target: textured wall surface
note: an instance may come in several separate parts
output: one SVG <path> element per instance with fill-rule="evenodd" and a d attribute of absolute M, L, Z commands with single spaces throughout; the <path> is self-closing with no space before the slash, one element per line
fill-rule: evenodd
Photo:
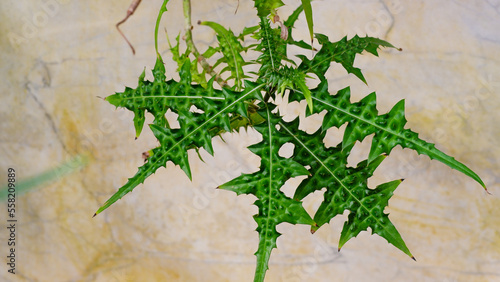
<path fill-rule="evenodd" d="M 241 172 L 255 171 L 260 160 L 244 148 L 260 139 L 252 130 L 214 140 L 215 157 L 203 152 L 204 164 L 191 152 L 193 182 L 189 181 L 180 169 L 170 164 L 99 216 L 91 218 L 97 208 L 135 173 L 142 160 L 141 153 L 157 145 L 148 129 L 135 142 L 132 114 L 115 108 L 100 98 L 137 85 L 137 78 L 144 68 L 151 69 L 155 60 L 153 31 L 160 0 L 145 1 L 122 28 L 137 49 L 134 57 L 114 26 L 126 13 L 130 0 L 95 1 L 9 0 L 0 2 L 0 72 L 2 76 L 0 111 L 0 187 L 7 182 L 7 167 L 16 168 L 18 182 L 52 168 L 80 154 L 88 156 L 88 164 L 74 172 L 17 197 L 17 275 L 8 274 L 4 260 L 7 255 L 6 202 L 0 202 L 0 281 L 252 281 L 258 238 L 252 216 L 257 210 L 252 204 L 255 198 L 213 189 Z M 305 226 L 279 225 L 278 249 L 272 255 L 266 281 L 500 281 L 500 168 L 498 162 L 500 155 L 500 0 L 444 0 L 432 1 L 386 0 L 324 1 L 313 1 L 316 32 L 327 34 L 333 40 L 356 34 L 382 37 L 405 51 L 382 50 L 378 59 L 368 55 L 357 58 L 356 65 L 364 71 L 368 86 L 337 68 L 329 74 L 330 88 L 336 90 L 351 84 L 354 101 L 373 91 L 378 92 L 379 112 L 385 112 L 400 99 L 406 99 L 408 126 L 442 150 L 466 164 L 481 176 L 493 195 L 489 197 L 476 182 L 440 163 L 398 147 L 377 171 L 370 183 L 405 178 L 386 208 L 418 262 L 414 262 L 380 237 L 363 232 L 337 252 L 337 244 L 346 213 L 312 235 Z M 258 22 L 251 1 L 240 0 L 238 12 L 234 14 L 238 0 L 200 0 L 193 3 L 193 21 L 208 20 L 220 22 L 239 32 L 243 27 Z M 172 0 L 162 22 L 172 39 L 182 28 L 182 8 L 179 0 Z M 196 26 L 193 31 L 199 48 L 203 49 L 216 38 L 207 27 Z M 167 38 L 160 31 L 160 48 L 167 63 L 167 76 L 176 77 L 174 64 L 168 58 Z M 367 154 L 369 143 L 358 144 L 350 160 L 354 164 Z M 305 208 L 312 211 L 319 205 L 322 196 L 317 193 L 305 201 Z M 300 1 L 290 0 L 278 13 L 285 18 Z M 297 37 L 308 38 L 304 20 L 303 16 L 296 29 Z M 313 131 L 318 125 L 314 117 L 303 124 Z M 330 143 L 340 142 L 338 136 L 332 136 Z M 298 108 L 289 107 L 290 115 Z"/>

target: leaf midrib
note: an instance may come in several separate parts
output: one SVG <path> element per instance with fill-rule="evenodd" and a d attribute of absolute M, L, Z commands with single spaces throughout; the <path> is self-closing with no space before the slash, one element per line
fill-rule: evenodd
<path fill-rule="evenodd" d="M 268 140 L 269 144 L 269 165 L 270 169 L 269 178 L 269 188 L 267 198 L 268 196 L 268 214 L 266 220 L 266 225 L 269 229 L 270 225 L 271 203 L 271 197 L 273 177 L 273 167 L 272 150 L 273 146 L 272 141 L 272 132 L 271 125 L 269 108 L 267 108 L 268 131 L 269 136 Z M 266 258 L 267 258 L 266 254 L 268 247 L 268 238 L 266 230 L 262 230 L 264 233 L 264 247 L 262 251 L 263 252 L 261 257 L 264 261 L 262 261 L 260 265 L 264 268 L 259 270 L 265 274 L 266 271 L 265 266 L 268 264 L 268 260 L 266 263 Z"/>
<path fill-rule="evenodd" d="M 225 31 L 222 35 L 229 46 L 230 51 L 232 54 L 234 64 L 236 72 L 236 74 L 237 80 L 236 78 L 237 87 L 240 88 L 241 86 L 241 80 L 238 66 L 239 66 L 236 58 L 236 54 L 240 55 L 234 50 L 233 46 L 230 41 L 226 33 L 225 35 Z"/>
<path fill-rule="evenodd" d="M 229 108 L 235 104 L 248 96 L 254 92 L 259 90 L 259 89 L 263 87 L 264 84 L 260 84 L 250 91 L 244 95 L 237 99 L 232 103 L 217 113 L 207 120 L 202 124 L 185 136 L 162 155 L 163 158 L 166 154 L 168 152 L 179 145 L 180 144 L 190 136 L 196 132 L 214 119 Z"/>
<path fill-rule="evenodd" d="M 382 127 L 371 121 L 365 119 L 361 116 L 355 115 L 348 111 L 315 97 L 311 97 L 315 100 L 352 117 L 362 121 L 382 131 L 384 131 L 403 140 L 407 142 L 415 145 L 420 151 L 413 149 L 420 154 L 424 154 L 431 158 L 439 161 L 453 169 L 454 169 L 470 177 L 476 181 L 488 192 L 485 185 L 482 181 L 478 175 L 469 168 L 463 164 L 452 157 L 446 154 L 439 150 L 434 147 L 435 151 L 431 150 L 412 139 L 409 139 L 405 136 L 386 127 Z M 432 144 L 418 138 L 417 138 L 415 139 L 420 140 L 426 143 Z M 298 90 L 293 90 L 301 93 L 303 93 Z M 401 131 L 405 131 L 404 127 Z M 401 147 L 405 148 L 402 144 Z"/>
<path fill-rule="evenodd" d="M 349 50 L 343 50 L 343 51 L 336 53 L 332 53 L 331 55 L 324 59 L 319 61 L 318 62 L 307 69 L 306 68 L 305 73 L 309 73 L 309 72 L 325 62 L 333 62 L 333 58 L 338 55 L 342 55 L 348 51 Z M 313 57 L 313 59 L 311 61 L 315 59 Z M 340 63 L 342 62 L 338 62 L 336 63 Z"/>
<path fill-rule="evenodd" d="M 293 132 L 288 129 L 283 123 L 279 122 L 280 126 L 282 126 L 288 133 L 290 135 L 308 152 L 321 164 L 321 166 L 325 168 L 341 186 L 341 187 L 349 193 L 360 205 L 362 207 L 374 218 L 380 226 L 383 226 L 384 230 L 386 229 L 385 225 L 381 224 L 380 220 L 374 215 L 372 214 L 371 210 L 366 207 L 362 202 L 362 201 L 355 196 L 344 184 L 329 168 L 325 163 L 321 161 L 321 159 L 312 152 L 297 136 L 293 134 Z M 353 212 L 355 211 L 350 211 Z"/>
<path fill-rule="evenodd" d="M 254 88 L 244 95 L 243 95 L 237 99 L 232 103 L 214 115 L 209 119 L 185 136 L 179 141 L 162 154 L 158 159 L 159 160 L 163 159 L 172 149 L 176 147 L 180 144 L 195 132 L 197 132 L 200 128 L 204 126 L 210 122 L 219 115 L 238 102 L 257 91 L 265 85 L 261 84 Z M 138 176 L 134 177 L 134 181 L 129 186 L 133 187 L 132 189 L 141 183 L 141 178 L 143 182 L 145 180 Z M 143 171 L 142 175 L 146 174 L 158 165 L 156 162 L 155 164 L 151 164 L 149 168 Z M 96 213 L 97 214 L 103 211 L 99 209 Z M 102 206 L 106 206 L 109 201 L 108 201 Z M 117 200 L 119 199 L 124 196 L 120 196 Z M 111 200 L 114 195 L 110 198 Z M 129 192 L 128 190 L 125 194 Z M 125 184 L 126 185 L 129 183 Z"/>
<path fill-rule="evenodd" d="M 421 150 L 426 151 L 428 156 L 443 153 L 438 150 L 437 151 L 439 152 L 435 153 L 423 146 L 422 146 L 414 141 L 414 140 L 406 138 L 405 136 L 384 127 L 382 127 L 373 122 L 369 120 L 364 119 L 362 116 L 355 115 L 346 110 L 331 104 L 318 98 L 314 97 L 312 97 L 313 99 L 339 111 L 352 117 L 362 121 L 363 122 L 367 123 L 376 128 L 382 131 L 383 131 L 387 132 L 404 140 L 405 141 L 410 142 L 420 148 Z"/>
<path fill-rule="evenodd" d="M 272 52 L 271 51 L 271 47 L 269 37 L 270 39 L 270 34 L 269 36 L 268 31 L 269 27 L 267 25 L 265 29 L 264 30 L 264 31 L 266 34 L 266 42 L 268 46 L 269 53 L 271 58 L 271 62 L 273 70 L 275 69 L 274 61 Z"/>
<path fill-rule="evenodd" d="M 122 100 L 128 100 L 143 99 L 145 100 L 149 98 L 163 98 L 170 99 L 168 98 L 175 99 L 202 99 L 204 98 L 212 100 L 224 100 L 226 99 L 222 97 L 202 96 L 169 96 L 163 95 L 159 96 L 147 95 L 146 96 L 142 96 L 126 97 L 119 99 Z"/>

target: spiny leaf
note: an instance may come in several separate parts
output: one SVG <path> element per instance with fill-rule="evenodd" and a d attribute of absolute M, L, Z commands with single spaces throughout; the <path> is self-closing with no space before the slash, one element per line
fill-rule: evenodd
<path fill-rule="evenodd" d="M 173 80 L 166 81 L 165 70 L 162 59 L 158 56 L 153 72 L 154 82 L 144 81 L 145 72 L 143 72 L 139 78 L 137 89 L 126 88 L 124 92 L 111 95 L 104 99 L 116 107 L 122 107 L 126 108 L 134 113 L 134 123 L 136 131 L 136 138 L 140 135 L 145 119 L 145 111 L 150 112 L 154 117 L 154 124 L 162 126 L 169 126 L 165 117 L 165 113 L 170 109 L 177 113 L 182 112 L 188 112 L 193 104 L 200 108 L 204 108 L 207 100 L 224 100 L 225 98 L 221 91 L 216 91 L 212 88 L 206 89 L 198 85 L 191 85 L 191 79 L 190 62 L 186 61 L 180 71 L 180 83 Z"/>
<path fill-rule="evenodd" d="M 301 13 L 305 10 L 304 9 L 303 5 L 300 5 L 300 6 L 296 8 L 288 18 L 284 21 L 284 25 L 290 28 L 294 27 L 295 22 L 297 21 L 300 14 Z"/>
<path fill-rule="evenodd" d="M 304 49 L 310 50 L 314 50 L 313 49 L 312 45 L 309 44 L 303 41 L 304 40 L 299 41 L 295 41 L 293 38 L 293 34 L 292 30 L 296 21 L 299 17 L 300 13 L 304 11 L 303 5 L 300 5 L 287 19 L 284 23 L 284 24 L 288 29 L 288 33 L 287 44 L 291 45 L 295 45 Z"/>
<path fill-rule="evenodd" d="M 243 31 L 239 34 L 237 38 L 242 41 L 243 41 L 245 36 L 253 34 L 258 30 L 260 29 L 260 27 L 259 25 L 255 25 L 255 26 L 248 27 L 244 27 Z"/>
<path fill-rule="evenodd" d="M 203 22 L 199 22 L 199 24 L 208 26 L 212 28 L 216 33 L 220 48 L 216 48 L 223 54 L 224 62 L 228 65 L 227 69 L 231 71 L 231 76 L 227 79 L 234 79 L 236 88 L 236 90 L 241 90 L 242 86 L 243 78 L 245 77 L 243 69 L 245 62 L 241 54 L 245 50 L 238 39 L 230 29 L 228 30 L 221 25 L 214 22 L 207 21 Z"/>
<path fill-rule="evenodd" d="M 295 68 L 283 65 L 281 61 L 291 61 L 287 58 L 286 51 L 286 42 L 281 38 L 278 30 L 270 28 L 270 24 L 267 19 L 261 18 L 261 28 L 260 35 L 261 43 L 255 48 L 263 54 L 258 58 L 258 62 L 262 65 L 259 71 L 259 79 L 264 81 L 267 85 L 269 89 L 273 89 L 277 90 L 279 94 L 283 94 L 285 89 L 293 89 L 298 88 L 302 90 L 302 93 L 308 104 L 310 111 L 312 111 L 312 101 L 309 89 L 306 85 L 305 76 L 305 72 Z"/>
<path fill-rule="evenodd" d="M 254 0 L 254 4 L 256 9 L 257 9 L 258 15 L 260 17 L 266 17 L 272 13 L 275 10 L 280 7 L 284 5 L 282 1 L 280 0 Z"/>
<path fill-rule="evenodd" d="M 261 68 L 259 69 L 259 73 L 260 77 L 266 77 L 268 73 L 274 72 L 282 67 L 282 60 L 288 60 L 286 51 L 286 43 L 280 36 L 280 31 L 277 29 L 273 29 L 271 28 L 269 20 L 265 18 L 261 18 L 260 26 L 260 30 L 257 35 L 257 39 L 261 42 L 256 46 L 256 50 L 262 53 L 256 61 L 261 64 Z"/>
<path fill-rule="evenodd" d="M 393 45 L 380 39 L 368 37 L 361 38 L 357 35 L 348 41 L 346 36 L 341 40 L 337 42 L 330 42 L 327 36 L 320 34 L 315 35 L 322 47 L 311 61 L 306 57 L 302 55 L 298 56 L 302 61 L 298 68 L 306 73 L 313 73 L 317 75 L 320 80 L 324 80 L 326 71 L 329 69 L 331 62 L 341 63 L 348 73 L 352 73 L 355 75 L 366 84 L 367 83 L 359 68 L 353 66 L 356 54 L 360 54 L 365 50 L 377 56 L 379 55 L 377 49 L 381 46 L 395 48 Z"/>
<path fill-rule="evenodd" d="M 342 144 L 343 148 L 349 147 L 356 141 L 361 141 L 370 134 L 374 134 L 368 159 L 368 163 L 374 160 L 379 155 L 384 153 L 389 154 L 394 147 L 398 145 L 404 148 L 408 148 L 414 150 L 419 154 L 424 154 L 443 163 L 452 168 L 457 170 L 474 179 L 482 186 L 486 189 L 484 184 L 480 177 L 466 166 L 458 161 L 435 148 L 435 145 L 427 142 L 419 138 L 417 133 L 404 128 L 406 122 L 404 110 L 404 99 L 399 102 L 387 113 L 379 116 L 376 107 L 376 97 L 375 93 L 370 94 L 357 103 L 350 103 L 350 88 L 348 87 L 339 91 L 336 95 L 329 95 L 327 80 L 320 83 L 317 88 L 311 91 L 314 103 L 314 113 L 318 113 L 324 110 L 327 111 L 322 127 L 324 131 L 333 126 L 338 128 L 344 124 L 348 123 L 345 130 Z"/>
<path fill-rule="evenodd" d="M 254 194 L 257 198 L 255 204 L 259 210 L 258 214 L 253 217 L 258 224 L 257 231 L 259 235 L 259 246 L 256 253 L 257 259 L 257 266 L 254 281 L 263 281 L 267 268 L 272 249 L 276 247 L 276 240 L 280 235 L 276 230 L 276 226 L 284 221 L 293 224 L 300 224 L 315 225 L 313 221 L 303 207 L 301 202 L 288 198 L 280 189 L 288 179 L 302 175 L 307 175 L 308 171 L 301 165 L 291 159 L 286 159 L 279 156 L 278 151 L 282 145 L 292 140 L 292 137 L 287 134 L 283 134 L 277 130 L 276 126 L 279 122 L 280 118 L 272 114 L 270 108 L 265 108 L 260 113 L 267 122 L 253 127 L 262 135 L 263 139 L 260 143 L 248 147 L 251 151 L 261 157 L 260 171 L 250 174 L 244 174 L 220 186 L 219 188 L 236 192 L 238 194 Z"/>
<path fill-rule="evenodd" d="M 211 131 L 212 128 L 222 128 L 227 131 L 232 130 L 228 113 L 236 113 L 247 118 L 248 113 L 246 101 L 250 100 L 261 99 L 260 90 L 263 86 L 245 82 L 245 90 L 239 93 L 231 91 L 225 88 L 221 91 L 212 88 L 213 78 L 211 82 L 208 90 L 198 85 L 191 85 L 189 75 L 180 73 L 182 82 L 156 80 L 162 75 L 158 74 L 164 69 L 160 57 L 153 73 L 155 78 L 154 82 L 144 81 L 140 83 L 137 89 L 128 89 L 122 93 L 118 93 L 107 98 L 108 101 L 116 106 L 124 107 L 135 112 L 142 110 L 151 112 L 155 117 L 155 123 L 150 126 L 155 136 L 160 142 L 160 147 L 153 149 L 147 161 L 132 178 L 111 197 L 95 214 L 98 214 L 131 191 L 159 168 L 166 165 L 169 160 L 180 167 L 191 180 L 191 173 L 187 156 L 187 149 L 203 147 L 208 153 L 213 154 L 211 139 L 217 131 Z M 168 108 L 179 115 L 180 129 L 170 129 L 167 124 L 156 122 L 159 117 L 163 117 Z M 204 112 L 201 114 L 190 111 L 192 104 Z M 186 63 L 185 71 L 189 72 L 189 67 Z"/>
<path fill-rule="evenodd" d="M 359 203 L 359 206 L 355 208 L 351 206 L 350 209 L 355 209 L 357 212 L 351 212 L 348 217 L 348 221 L 345 222 L 341 235 L 338 248 L 340 250 L 345 243 L 350 239 L 357 236 L 362 231 L 366 231 L 369 226 L 372 230 L 372 234 L 377 234 L 385 239 L 390 243 L 397 247 L 413 259 L 415 259 L 404 242 L 399 233 L 389 219 L 387 214 L 383 213 L 383 208 L 388 205 L 388 201 L 392 196 L 394 191 L 403 180 L 396 180 L 391 182 L 382 184 L 375 189 L 368 189 L 365 195 Z"/>
<path fill-rule="evenodd" d="M 401 237 L 386 215 L 382 212 L 387 205 L 392 192 L 384 194 L 387 190 L 380 188 L 373 190 L 368 188 L 367 181 L 374 171 L 385 158 L 385 155 L 379 156 L 369 164 L 365 161 L 358 164 L 356 168 L 347 167 L 347 158 L 352 147 L 342 150 L 341 146 L 330 148 L 326 148 L 323 143 L 327 131 L 319 130 L 311 135 L 298 129 L 299 122 L 298 118 L 290 123 L 280 122 L 281 132 L 293 137 L 292 142 L 296 147 L 292 158 L 303 165 L 310 165 L 310 176 L 301 183 L 295 192 L 294 199 L 301 200 L 311 193 L 324 187 L 328 190 L 324 193 L 324 199 L 314 217 L 317 226 L 311 227 L 313 232 L 336 216 L 343 214 L 346 209 L 350 211 L 349 219 L 344 226 L 339 245 L 339 249 L 351 238 L 370 227 L 374 233 L 379 235 L 411 257 L 412 256 Z M 385 187 L 390 184 L 384 184 L 379 187 Z M 390 187 L 397 187 L 391 184 Z"/>

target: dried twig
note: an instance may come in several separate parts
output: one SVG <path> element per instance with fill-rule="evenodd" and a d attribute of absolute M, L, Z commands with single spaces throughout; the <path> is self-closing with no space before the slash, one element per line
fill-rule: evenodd
<path fill-rule="evenodd" d="M 119 28 L 119 24 L 120 25 L 126 21 L 135 11 L 139 5 L 142 0 L 134 0 L 129 7 L 126 14 L 125 18 L 116 24 L 116 27 L 118 31 L 122 36 L 128 44 L 132 50 L 132 51 L 135 56 L 135 50 L 131 43 L 129 41 Z"/>

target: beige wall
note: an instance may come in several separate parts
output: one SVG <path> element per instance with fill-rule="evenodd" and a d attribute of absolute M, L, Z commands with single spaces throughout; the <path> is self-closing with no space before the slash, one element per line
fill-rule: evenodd
<path fill-rule="evenodd" d="M 18 197 L 18 275 L 10 275 L 2 262 L 0 281 L 252 281 L 258 237 L 252 216 L 256 211 L 252 197 L 212 189 L 230 178 L 256 169 L 259 160 L 243 147 L 259 141 L 259 134 L 224 135 L 226 143 L 214 139 L 215 158 L 202 151 L 205 163 L 199 161 L 195 153 L 190 154 L 194 177 L 191 183 L 180 169 L 170 164 L 105 212 L 92 219 L 94 211 L 125 182 L 142 162 L 141 153 L 157 144 L 148 130 L 135 142 L 131 113 L 113 107 L 95 96 L 105 97 L 128 86 L 134 87 L 144 67 L 150 69 L 154 63 L 153 29 L 160 0 L 144 2 L 123 29 L 138 51 L 135 57 L 113 26 L 124 16 L 130 0 L 90 1 L 7 0 L 0 3 L 1 92 L 0 179 L 5 184 L 7 167 L 17 168 L 19 181 L 48 169 L 78 154 L 90 155 L 90 162 L 86 167 L 62 179 Z M 381 1 L 317 1 L 313 3 L 316 30 L 337 41 L 345 34 L 366 33 L 386 39 L 405 51 L 382 51 L 379 59 L 366 55 L 356 60 L 356 65 L 363 68 L 369 87 L 338 68 L 330 73 L 331 90 L 352 85 L 354 100 L 377 90 L 380 111 L 385 112 L 400 99 L 406 98 L 408 126 L 473 169 L 483 178 L 493 195 L 488 197 L 477 183 L 459 173 L 408 150 L 395 149 L 370 182 L 375 184 L 385 180 L 406 179 L 396 192 L 387 210 L 418 262 L 413 261 L 379 237 L 364 232 L 337 253 L 337 244 L 345 215 L 311 235 L 305 226 L 280 225 L 278 230 L 283 233 L 271 258 L 267 281 L 500 281 L 500 261 L 499 141 L 500 67 L 500 4 L 499 0 Z M 237 0 L 204 1 L 193 3 L 193 19 L 218 21 L 240 31 L 243 26 L 257 21 L 249 1 L 240 0 L 238 13 L 234 15 Z M 172 0 L 162 22 L 172 39 L 180 31 L 182 21 L 180 0 Z M 194 33 L 200 48 L 213 41 L 214 35 L 209 29 L 196 26 Z M 364 141 L 351 158 L 353 164 L 365 156 L 369 145 Z M 7 256 L 7 233 L 3 227 L 0 236 L 0 257 Z M 318 205 L 321 194 L 306 199 L 305 207 L 312 212 Z M 300 1 L 292 0 L 279 12 L 285 17 Z M 160 46 L 166 59 L 168 54 L 165 36 L 160 32 Z M 6 225 L 5 203 L 0 203 L 0 225 Z M 300 21 L 297 36 L 306 38 L 305 21 Z M 175 66 L 167 59 L 167 75 L 175 77 Z M 41 6 L 45 2 L 56 3 L 47 10 Z M 328 142 L 338 143 L 338 136 L 332 135 Z M 306 124 L 311 129 L 318 121 L 313 119 Z"/>

